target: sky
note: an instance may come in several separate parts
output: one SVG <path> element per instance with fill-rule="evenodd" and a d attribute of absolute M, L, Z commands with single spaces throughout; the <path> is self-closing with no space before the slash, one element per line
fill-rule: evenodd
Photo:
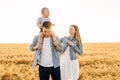
<path fill-rule="evenodd" d="M 39 33 L 39 29 L 36 25 L 37 18 L 41 16 L 41 14 L 40 12 L 42 7 L 48 7 L 50 11 L 50 15 L 51 21 L 52 22 L 56 25 L 55 26 L 53 29 L 57 36 L 61 37 L 60 38 L 65 36 L 69 36 L 69 28 L 71 24 L 74 24 L 79 26 L 80 33 L 81 37 L 83 43 L 92 42 L 120 42 L 120 29 L 119 31 L 120 23 L 120 0 L 0 0 L 0 43 L 31 43 L 35 35 L 36 35 Z"/>

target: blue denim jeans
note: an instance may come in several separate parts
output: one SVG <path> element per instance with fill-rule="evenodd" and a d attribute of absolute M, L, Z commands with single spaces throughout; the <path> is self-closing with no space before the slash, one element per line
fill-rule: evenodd
<path fill-rule="evenodd" d="M 55 68 L 53 67 L 47 67 L 39 66 L 39 76 L 40 80 L 49 80 L 51 74 L 52 80 L 61 80 L 60 69 L 60 67 Z"/>

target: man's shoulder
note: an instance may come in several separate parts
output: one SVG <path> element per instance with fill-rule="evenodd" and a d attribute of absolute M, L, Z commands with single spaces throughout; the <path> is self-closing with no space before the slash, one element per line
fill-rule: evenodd
<path fill-rule="evenodd" d="M 68 36 L 64 36 L 64 37 L 61 38 L 63 39 L 68 39 Z"/>
<path fill-rule="evenodd" d="M 35 37 L 38 37 L 40 35 L 35 35 Z"/>
<path fill-rule="evenodd" d="M 35 35 L 34 38 L 34 39 L 38 39 L 39 35 Z"/>

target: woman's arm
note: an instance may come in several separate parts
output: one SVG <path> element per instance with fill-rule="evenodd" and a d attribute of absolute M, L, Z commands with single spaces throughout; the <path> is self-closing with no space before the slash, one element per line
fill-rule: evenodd
<path fill-rule="evenodd" d="M 70 47 L 71 47 L 73 51 L 81 55 L 82 53 L 83 55 L 83 49 L 82 44 L 79 45 L 75 44 L 71 41 L 68 42 L 68 43 Z"/>
<path fill-rule="evenodd" d="M 65 35 L 65 37 L 61 38 L 59 41 L 61 49 L 61 53 L 64 53 L 66 49 L 68 46 L 68 39 Z"/>

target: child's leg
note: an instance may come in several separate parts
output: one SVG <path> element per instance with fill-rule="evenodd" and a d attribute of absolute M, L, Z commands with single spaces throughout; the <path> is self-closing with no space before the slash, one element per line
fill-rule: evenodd
<path fill-rule="evenodd" d="M 61 51 L 61 49 L 59 45 L 58 44 L 57 38 L 54 32 L 52 30 L 51 36 L 52 34 L 53 41 L 55 48 L 59 51 Z"/>
<path fill-rule="evenodd" d="M 55 46 L 59 45 L 58 44 L 55 33 L 54 34 L 53 30 L 51 34 L 53 39 L 54 45 Z"/>
<path fill-rule="evenodd" d="M 38 44 L 38 49 L 42 49 L 42 45 L 43 37 L 43 32 L 41 32 L 39 33 Z"/>

